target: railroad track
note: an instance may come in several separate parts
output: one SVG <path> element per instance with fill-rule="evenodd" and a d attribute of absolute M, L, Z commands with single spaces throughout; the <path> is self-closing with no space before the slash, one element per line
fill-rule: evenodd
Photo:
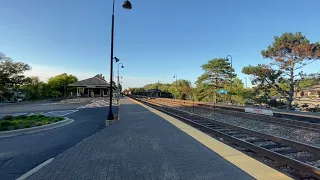
<path fill-rule="evenodd" d="M 287 119 L 274 117 L 263 115 L 256 114 L 252 114 L 244 112 L 228 110 L 223 109 L 215 108 L 209 105 L 203 104 L 194 103 L 194 107 L 212 110 L 214 110 L 218 112 L 218 113 L 230 115 L 234 116 L 247 118 L 259 121 L 271 122 L 275 124 L 285 125 L 291 127 L 320 132 L 320 122 L 318 123 L 313 123 L 302 121 Z M 156 99 L 153 101 L 158 101 L 168 103 L 185 106 L 189 107 L 193 105 L 193 102 L 184 101 L 168 100 L 160 99 Z"/>
<path fill-rule="evenodd" d="M 170 107 L 157 103 L 135 98 L 137 100 L 160 111 L 170 115 L 204 132 L 209 133 L 242 147 L 250 150 L 275 161 L 283 165 L 286 165 L 294 169 L 298 172 L 298 178 L 320 179 L 320 148 L 278 137 L 273 136 L 255 131 L 214 120 L 197 114 Z M 293 175 L 297 178 L 297 173 Z"/>

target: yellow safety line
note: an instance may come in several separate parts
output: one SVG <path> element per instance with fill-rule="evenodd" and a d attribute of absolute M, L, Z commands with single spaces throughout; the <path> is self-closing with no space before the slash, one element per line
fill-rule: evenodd
<path fill-rule="evenodd" d="M 210 136 L 187 124 L 186 124 L 179 120 L 175 118 L 143 104 L 137 101 L 130 98 L 130 100 L 138 104 L 161 117 L 166 120 L 198 141 L 227 160 L 253 177 L 257 179 L 276 180 L 287 180 L 292 178 L 264 164 L 229 146 L 215 139 Z"/>

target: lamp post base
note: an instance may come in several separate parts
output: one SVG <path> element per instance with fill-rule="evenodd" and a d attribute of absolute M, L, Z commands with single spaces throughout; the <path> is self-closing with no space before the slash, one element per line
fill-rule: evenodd
<path fill-rule="evenodd" d="M 114 118 L 112 119 L 107 119 L 105 122 L 105 126 L 109 126 L 119 121 L 120 119 L 118 114 L 114 114 Z"/>
<path fill-rule="evenodd" d="M 114 116 L 112 112 L 109 111 L 108 115 L 107 120 L 114 120 Z"/>

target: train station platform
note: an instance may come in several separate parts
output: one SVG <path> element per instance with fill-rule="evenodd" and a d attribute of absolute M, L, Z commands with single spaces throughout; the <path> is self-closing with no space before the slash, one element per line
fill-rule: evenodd
<path fill-rule="evenodd" d="M 290 179 L 289 177 L 267 166 L 216 140 L 194 128 L 156 110 L 126 98 L 121 100 L 119 117 L 120 121 L 87 138 L 81 142 L 56 157 L 49 163 L 25 179 L 74 179 L 78 180 L 83 179 L 131 179 L 135 180 L 168 179 L 180 180 L 195 179 L 203 180 L 222 179 L 234 180 L 265 179 Z"/>

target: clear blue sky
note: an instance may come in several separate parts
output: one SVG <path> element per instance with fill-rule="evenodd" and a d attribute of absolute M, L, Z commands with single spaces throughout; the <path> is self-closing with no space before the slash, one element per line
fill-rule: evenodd
<path fill-rule="evenodd" d="M 189 0 L 132 0 L 133 9 L 129 11 L 122 9 L 122 0 L 116 0 L 115 33 L 115 44 L 114 53 L 126 67 L 122 71 L 124 87 L 141 85 L 145 83 L 163 81 L 172 82 L 174 73 L 180 78 L 194 81 L 202 72 L 200 66 L 209 60 L 218 57 L 224 58 L 229 54 L 233 56 L 234 67 L 240 78 L 245 78 L 241 73 L 242 67 L 249 64 L 268 63 L 268 60 L 261 57 L 260 52 L 272 43 L 274 36 L 287 32 L 303 32 L 312 42 L 320 40 L 319 8 L 320 0 L 270 0 L 266 1 L 250 0 Z M 16 60 L 28 63 L 34 67 L 32 75 L 46 76 L 65 71 L 74 73 L 81 78 L 101 73 L 109 77 L 110 41 L 112 0 L 1 0 L 0 11 L 0 51 Z M 305 72 L 319 72 L 320 62 L 306 68 Z"/>

